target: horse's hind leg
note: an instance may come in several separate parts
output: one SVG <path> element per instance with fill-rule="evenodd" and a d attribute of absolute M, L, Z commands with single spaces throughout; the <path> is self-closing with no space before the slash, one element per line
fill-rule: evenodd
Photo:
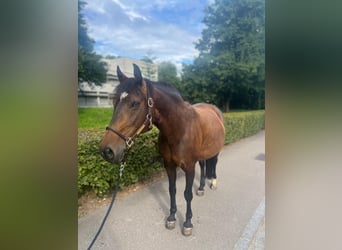
<path fill-rule="evenodd" d="M 203 196 L 204 194 L 205 178 L 205 173 L 204 175 L 205 167 L 205 162 L 204 160 L 200 160 L 199 163 L 201 171 L 200 178 L 200 186 L 198 190 L 197 191 L 197 195 L 199 196 Z"/>
<path fill-rule="evenodd" d="M 207 178 L 212 180 L 210 187 L 213 191 L 214 190 L 217 188 L 217 184 L 216 167 L 218 159 L 218 155 L 215 156 L 207 160 L 206 161 L 206 166 Z"/>

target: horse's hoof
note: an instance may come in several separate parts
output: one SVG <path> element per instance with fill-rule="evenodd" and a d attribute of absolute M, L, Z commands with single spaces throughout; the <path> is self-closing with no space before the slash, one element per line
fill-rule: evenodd
<path fill-rule="evenodd" d="M 187 227 L 183 227 L 183 228 L 182 232 L 184 236 L 188 236 L 192 235 L 192 227 L 188 228 Z"/>
<path fill-rule="evenodd" d="M 197 190 L 197 192 L 196 192 L 198 196 L 203 196 L 204 194 L 204 190 Z"/>
<path fill-rule="evenodd" d="M 175 228 L 176 221 L 170 221 L 166 220 L 166 225 L 165 223 L 166 228 L 171 230 Z"/>

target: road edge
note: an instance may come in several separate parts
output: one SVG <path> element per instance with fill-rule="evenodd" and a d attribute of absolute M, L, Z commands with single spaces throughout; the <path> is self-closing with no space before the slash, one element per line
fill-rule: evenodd
<path fill-rule="evenodd" d="M 239 239 L 238 240 L 235 244 L 233 250 L 248 250 L 256 234 L 259 230 L 258 230 L 265 217 L 265 195 L 259 204 L 253 215 L 244 229 Z M 260 241 L 259 244 L 257 245 L 260 245 Z"/>

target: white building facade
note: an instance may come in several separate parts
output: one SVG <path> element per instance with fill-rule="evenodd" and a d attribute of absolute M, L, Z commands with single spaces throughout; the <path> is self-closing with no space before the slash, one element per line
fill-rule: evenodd
<path fill-rule="evenodd" d="M 158 81 L 158 66 L 154 64 L 149 63 L 139 60 L 127 58 L 119 58 L 111 59 L 103 58 L 101 60 L 107 63 L 107 81 L 101 86 L 97 86 L 93 84 L 85 83 L 80 83 L 78 93 L 78 107 L 112 107 L 112 100 L 113 92 L 115 88 L 119 83 L 116 71 L 117 71 L 117 66 L 119 66 L 121 71 L 128 77 L 133 77 L 133 63 L 139 66 L 141 70 L 143 77 L 154 81 Z"/>

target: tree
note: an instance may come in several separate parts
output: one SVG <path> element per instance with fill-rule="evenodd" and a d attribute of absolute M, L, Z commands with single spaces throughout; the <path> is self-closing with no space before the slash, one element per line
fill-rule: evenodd
<path fill-rule="evenodd" d="M 179 88 L 180 80 L 178 76 L 177 75 L 177 70 L 176 65 L 175 65 L 171 62 L 166 61 L 168 62 L 163 62 L 159 63 L 158 68 L 158 77 L 159 81 L 167 82 L 168 83 L 173 85 L 174 87 Z"/>
<path fill-rule="evenodd" d="M 265 13 L 263 0 L 217 0 L 207 7 L 203 21 L 206 27 L 202 32 L 202 37 L 196 45 L 196 49 L 200 52 L 199 57 L 195 59 L 191 69 L 192 73 L 189 73 L 189 69 L 184 69 L 183 78 L 188 78 L 191 74 L 199 80 L 196 84 L 201 84 L 203 89 L 208 93 L 212 92 L 211 97 L 215 103 L 227 111 L 233 98 L 237 98 L 241 91 L 253 92 L 252 89 L 261 96 L 264 89 L 264 59 L 265 55 L 264 34 L 264 19 Z M 259 109 L 261 105 L 259 101 Z"/>
<path fill-rule="evenodd" d="M 97 85 L 101 85 L 102 83 L 106 82 L 106 75 L 107 71 L 106 64 L 107 63 L 99 61 L 102 57 L 94 52 L 93 46 L 95 41 L 88 36 L 86 22 L 81 11 L 86 2 L 78 1 L 78 83 L 84 82 L 93 83 Z"/>
<path fill-rule="evenodd" d="M 154 78 L 157 71 L 152 67 L 151 66 L 154 62 L 154 60 L 158 57 L 153 56 L 153 54 L 151 50 L 148 50 L 146 54 L 141 60 L 142 61 L 146 62 L 145 66 L 143 68 L 145 72 L 146 76 L 148 79 L 152 79 Z"/>
<path fill-rule="evenodd" d="M 187 100 L 192 103 L 203 102 L 218 104 L 216 96 L 215 84 L 213 84 L 210 69 L 209 71 L 208 64 L 209 66 L 208 58 L 204 56 L 195 59 L 193 64 L 187 65 L 183 65 L 183 70 L 182 79 L 180 87 L 183 97 Z"/>
<path fill-rule="evenodd" d="M 111 55 L 106 55 L 105 58 L 108 59 L 112 59 L 121 58 L 119 56 Z"/>

